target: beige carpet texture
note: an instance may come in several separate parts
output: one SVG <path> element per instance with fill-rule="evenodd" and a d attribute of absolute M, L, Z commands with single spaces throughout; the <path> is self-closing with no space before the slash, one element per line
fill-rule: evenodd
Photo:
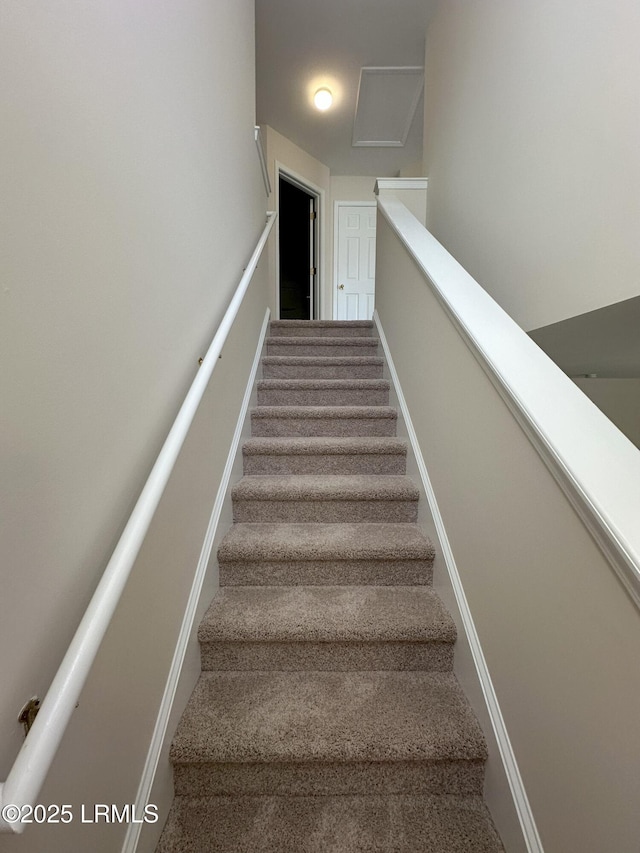
<path fill-rule="evenodd" d="M 199 626 L 202 672 L 170 746 L 176 796 L 155 853 L 419 853 L 501 853 L 503 847 L 482 797 L 487 749 L 481 729 L 452 669 L 457 628 L 431 585 L 434 547 L 417 525 L 419 489 L 406 474 L 407 445 L 396 437 L 397 411 L 389 405 L 389 388 L 372 321 L 289 321 L 272 321 L 251 421 L 252 435 L 242 449 L 244 476 L 232 487 L 233 522 L 218 550 L 221 586 Z"/>

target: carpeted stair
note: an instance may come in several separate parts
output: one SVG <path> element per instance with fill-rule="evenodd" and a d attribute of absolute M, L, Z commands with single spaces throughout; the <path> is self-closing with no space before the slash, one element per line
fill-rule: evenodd
<path fill-rule="evenodd" d="M 416 525 L 419 490 L 406 475 L 406 445 L 396 438 L 396 411 L 389 407 L 389 391 L 371 322 L 273 321 L 258 389 L 258 405 L 251 415 L 252 437 L 243 448 L 244 476 L 232 489 L 234 523 L 218 550 L 221 588 L 199 627 L 203 671 L 176 732 L 171 750 L 176 796 L 156 853 L 354 853 L 358 851 L 448 853 L 499 853 L 503 848 L 482 799 L 486 744 L 475 717 L 452 671 L 455 624 L 430 586 L 434 549 Z"/>

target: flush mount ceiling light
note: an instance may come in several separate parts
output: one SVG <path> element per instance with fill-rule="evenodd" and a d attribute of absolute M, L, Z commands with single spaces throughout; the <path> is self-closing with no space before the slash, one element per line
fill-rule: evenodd
<path fill-rule="evenodd" d="M 330 108 L 333 102 L 333 96 L 331 91 L 328 88 L 324 87 L 317 90 L 314 94 L 313 101 L 316 108 L 321 111 L 325 111 Z"/>

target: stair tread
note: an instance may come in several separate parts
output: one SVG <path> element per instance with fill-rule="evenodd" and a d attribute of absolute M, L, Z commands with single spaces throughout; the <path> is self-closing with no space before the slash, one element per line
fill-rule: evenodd
<path fill-rule="evenodd" d="M 377 347 L 380 339 L 373 337 L 315 336 L 283 336 L 271 335 L 266 338 L 266 344 L 293 346 L 318 346 Z"/>
<path fill-rule="evenodd" d="M 395 408 L 387 406 L 275 406 L 261 405 L 251 410 L 251 416 L 255 418 L 272 418 L 339 419 L 382 419 L 397 420 L 397 412 Z"/>
<path fill-rule="evenodd" d="M 349 339 L 353 337 L 369 337 L 377 335 L 372 321 L 337 321 L 317 320 L 313 321 L 291 320 L 272 320 L 270 326 L 270 335 L 275 336 L 305 337 L 322 336 L 339 336 Z"/>
<path fill-rule="evenodd" d="M 383 379 L 325 378 L 274 378 L 261 380 L 256 384 L 258 405 L 298 407 L 313 406 L 353 407 L 362 406 L 374 407 L 388 405 L 390 390 L 389 382 Z"/>
<path fill-rule="evenodd" d="M 281 560 L 300 561 L 307 560 L 348 559 L 369 560 L 378 558 L 403 560 L 411 559 L 432 561 L 434 556 L 433 545 L 414 523 L 336 523 L 329 525 L 318 523 L 242 523 L 233 525 L 225 535 L 219 547 L 217 558 L 221 561 L 258 560 Z"/>
<path fill-rule="evenodd" d="M 384 500 L 389 501 L 418 501 L 420 491 L 409 477 L 402 475 L 333 474 L 321 475 L 246 475 L 231 490 L 233 500 L 284 501 L 316 500 L 325 501 L 337 500 L 366 501 Z"/>
<path fill-rule="evenodd" d="M 258 389 L 271 390 L 306 390 L 310 389 L 337 390 L 366 389 L 371 390 L 388 390 L 390 386 L 389 380 L 379 379 L 309 379 L 293 378 L 291 379 L 264 379 L 257 382 Z"/>
<path fill-rule="evenodd" d="M 484 802 L 480 796 L 375 795 L 371 796 L 264 796 L 176 797 L 156 853 L 236 853 L 241 850 L 265 853 L 384 853 L 415 853 L 419 850 L 431 853 L 502 853 L 503 848 Z"/>
<path fill-rule="evenodd" d="M 313 329 L 314 328 L 340 328 L 349 329 L 366 328 L 373 329 L 374 323 L 370 320 L 352 320 L 348 321 L 340 320 L 303 320 L 295 319 L 285 320 L 271 320 L 270 325 L 271 330 L 281 327 L 286 328 L 296 328 L 296 327 Z"/>
<path fill-rule="evenodd" d="M 385 363 L 382 357 L 374 356 L 305 356 L 298 355 L 283 356 L 265 356 L 262 360 L 262 365 L 279 365 L 320 366 L 332 366 L 336 365 L 355 366 L 372 365 L 381 366 Z"/>
<path fill-rule="evenodd" d="M 392 437 L 324 436 L 294 437 L 258 437 L 247 440 L 243 445 L 243 454 L 248 455 L 292 455 L 325 454 L 341 455 L 352 454 L 396 454 L 407 455 L 407 446 L 404 440 Z"/>
<path fill-rule="evenodd" d="M 214 641 L 315 642 L 455 642 L 456 630 L 452 618 L 435 592 L 428 587 L 324 586 L 305 586 L 287 587 L 248 586 L 244 587 L 224 587 L 219 590 L 200 625 L 198 636 L 201 643 Z"/>
<path fill-rule="evenodd" d="M 177 764 L 272 762 L 288 763 L 307 762 L 415 762 L 464 761 L 481 762 L 486 760 L 486 745 L 478 723 L 454 675 L 450 673 L 412 672 L 262 672 L 204 672 L 200 677 L 178 727 L 171 749 L 171 760 Z"/>

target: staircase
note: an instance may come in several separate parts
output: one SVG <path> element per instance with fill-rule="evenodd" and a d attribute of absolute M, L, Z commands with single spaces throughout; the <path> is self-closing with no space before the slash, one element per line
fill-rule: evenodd
<path fill-rule="evenodd" d="M 486 747 L 480 728 L 452 672 L 455 625 L 431 586 L 433 547 L 417 527 L 418 489 L 405 474 L 406 445 L 395 437 L 397 412 L 388 406 L 389 391 L 371 322 L 273 321 L 258 389 L 258 406 L 252 413 L 252 438 L 243 446 L 244 477 L 232 490 L 234 524 L 218 550 L 221 587 L 199 629 L 203 671 L 176 732 L 171 751 L 176 796 L 156 853 L 276 853 L 354 853 L 360 851 L 455 853 L 496 853 L 503 849 L 482 799 Z"/>

